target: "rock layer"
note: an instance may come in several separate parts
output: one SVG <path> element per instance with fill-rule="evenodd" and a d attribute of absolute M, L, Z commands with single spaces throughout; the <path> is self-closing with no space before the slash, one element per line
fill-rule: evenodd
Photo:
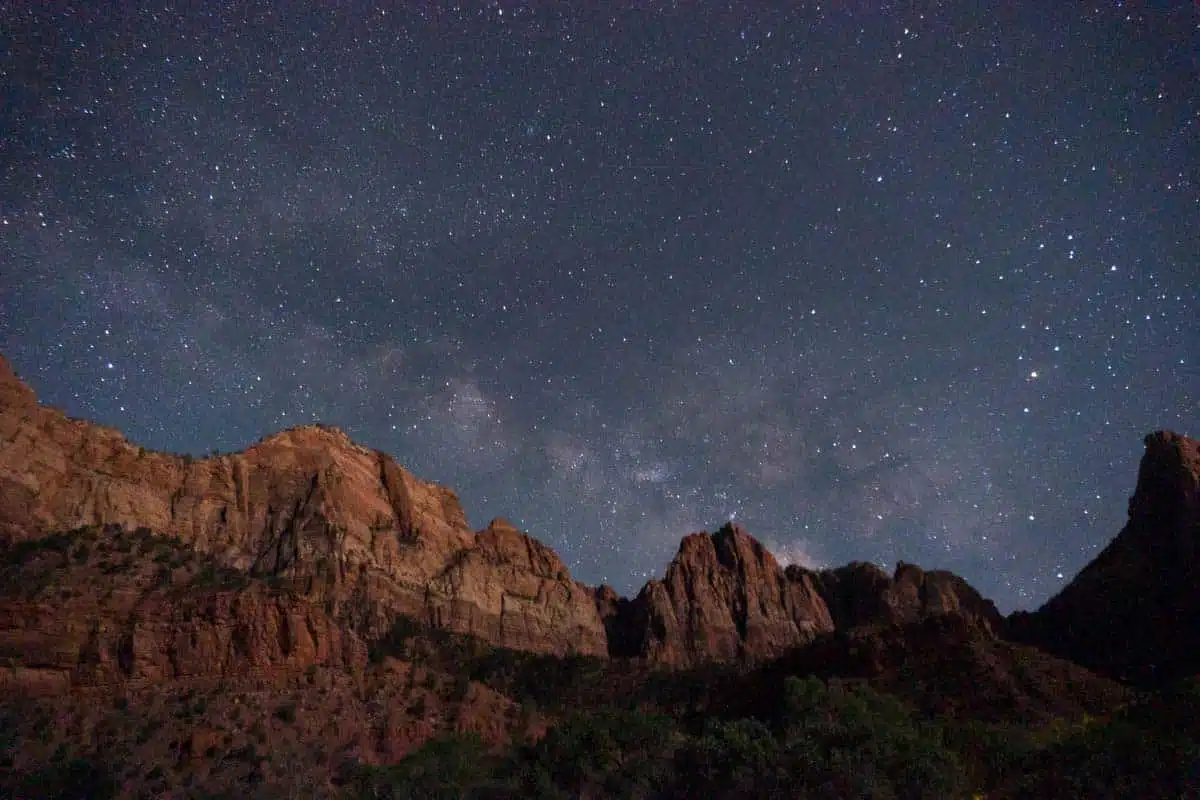
<path fill-rule="evenodd" d="M 182 679 L 263 676 L 322 665 L 358 673 L 368 660 L 366 644 L 313 603 L 284 586 L 255 581 L 234 570 L 222 568 L 176 540 L 152 536 L 147 531 L 131 534 L 113 526 L 105 529 L 88 529 L 29 542 L 9 552 L 0 576 L 0 650 L 0 688 L 29 694 L 55 693 L 75 688 L 174 681 Z"/>
<path fill-rule="evenodd" d="M 1151 686 L 1200 672 L 1200 516 L 1200 442 L 1172 432 L 1161 431 L 1147 436 L 1134 493 L 1129 503 L 1129 520 L 1117 537 L 1058 594 L 1032 614 L 1016 613 L 1009 620 L 1012 635 L 1113 677 Z"/>

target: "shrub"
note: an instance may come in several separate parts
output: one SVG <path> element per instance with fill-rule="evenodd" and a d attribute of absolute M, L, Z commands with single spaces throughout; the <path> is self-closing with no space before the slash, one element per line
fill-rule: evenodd
<path fill-rule="evenodd" d="M 840 684 L 831 686 L 811 677 L 806 679 L 790 678 L 785 681 L 782 725 L 789 771 L 805 777 L 802 782 L 812 787 L 834 785 L 849 793 L 883 797 L 947 797 L 963 795 L 970 781 L 956 754 L 946 744 L 942 727 L 913 719 L 910 710 L 896 698 L 879 693 L 864 684 Z"/>
<path fill-rule="evenodd" d="M 294 703 L 289 702 L 276 709 L 274 716 L 286 724 L 294 724 L 296 720 L 296 707 Z"/>
<path fill-rule="evenodd" d="M 772 796 L 787 789 L 788 781 L 782 771 L 780 746 L 765 725 L 754 719 L 711 722 L 703 735 L 683 749 L 676 761 L 680 774 L 682 787 L 688 796 Z"/>
<path fill-rule="evenodd" d="M 433 740 L 395 765 L 378 767 L 349 763 L 342 766 L 338 779 L 352 796 L 379 798 L 427 798 L 431 800 L 481 796 L 513 796 L 504 790 L 507 784 L 496 776 L 499 761 L 488 754 L 485 746 L 476 734 L 446 736 Z"/>
<path fill-rule="evenodd" d="M 671 782 L 671 760 L 677 737 L 673 721 L 668 717 L 633 711 L 604 711 L 593 714 L 575 715 L 549 731 L 539 742 L 524 749 L 518 774 L 530 796 L 542 793 L 551 786 L 570 795 L 592 792 L 605 796 L 627 796 L 644 792 L 657 793 Z"/>

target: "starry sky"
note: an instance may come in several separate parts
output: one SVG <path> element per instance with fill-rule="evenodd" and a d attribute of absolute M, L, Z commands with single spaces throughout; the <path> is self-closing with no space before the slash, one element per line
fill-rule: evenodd
<path fill-rule="evenodd" d="M 737 519 L 786 562 L 834 566 L 854 559 L 955 569 L 1006 611 L 1044 602 L 1121 528 L 1146 433 L 1161 427 L 1200 434 L 1200 11 L 1189 2 L 826 2 L 778 12 L 743 3 L 330 4 L 321 11 L 253 0 L 132 9 L 135 4 L 0 2 L 0 348 L 47 404 L 113 426 L 146 447 L 199 454 L 237 450 L 280 428 L 315 421 L 336 425 L 422 476 L 456 489 L 475 528 L 503 515 L 554 547 L 578 578 L 630 593 L 666 567 L 682 535 Z"/>

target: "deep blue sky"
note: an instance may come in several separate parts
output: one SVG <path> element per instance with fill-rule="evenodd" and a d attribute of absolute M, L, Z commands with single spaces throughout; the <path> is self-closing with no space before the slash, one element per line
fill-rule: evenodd
<path fill-rule="evenodd" d="M 316 420 L 339 426 L 417 473 L 456 488 L 475 527 L 505 515 L 554 547 L 580 578 L 631 592 L 666 565 L 682 535 L 735 517 L 783 557 L 833 565 L 855 559 L 953 568 L 1008 610 L 1044 601 L 1121 528 L 1145 432 L 1164 427 L 1195 435 L 1200 412 L 1200 140 L 1196 10 L 1192 3 L 1025 3 L 833 2 L 785 13 L 647 1 L 631 4 L 491 4 L 454 10 L 428 2 L 401 12 L 342 2 L 338 11 L 278 10 L 271 2 L 205 3 L 202 10 L 108 11 L 113 4 L 0 4 L 0 347 L 46 402 L 124 430 L 135 442 L 172 451 L 236 450 L 279 428 Z"/>

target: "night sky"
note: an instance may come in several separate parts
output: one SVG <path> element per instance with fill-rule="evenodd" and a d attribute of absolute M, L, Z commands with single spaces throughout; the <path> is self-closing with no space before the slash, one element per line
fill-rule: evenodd
<path fill-rule="evenodd" d="M 1045 601 L 1121 528 L 1146 433 L 1161 427 L 1200 434 L 1200 11 L 1191 3 L 831 1 L 784 13 L 648 1 L 380 9 L 347 1 L 326 12 L 267 2 L 208 3 L 136 13 L 109 3 L 0 3 L 0 348 L 46 403 L 123 430 L 135 443 L 175 452 L 234 451 L 290 425 L 322 421 L 458 492 L 475 528 L 503 515 L 555 548 L 579 579 L 631 593 L 667 565 L 682 535 L 737 519 L 785 561 L 834 566 L 854 559 L 955 569 L 1007 611 Z"/>

